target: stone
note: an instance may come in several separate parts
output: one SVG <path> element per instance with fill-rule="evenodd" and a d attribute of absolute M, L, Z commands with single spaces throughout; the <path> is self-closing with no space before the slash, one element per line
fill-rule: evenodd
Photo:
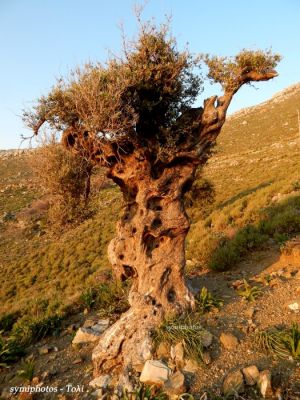
<path fill-rule="evenodd" d="M 242 371 L 245 379 L 246 384 L 252 386 L 256 384 L 259 376 L 259 372 L 258 368 L 254 365 L 250 365 L 252 366 L 245 367 Z"/>
<path fill-rule="evenodd" d="M 48 354 L 52 349 L 52 347 L 48 346 L 42 346 L 42 347 L 38 349 L 39 354 L 42 355 Z"/>
<path fill-rule="evenodd" d="M 89 383 L 90 386 L 94 389 L 102 389 L 102 388 L 106 389 L 108 386 L 111 380 L 111 376 L 109 375 L 100 375 L 102 376 L 97 377 L 90 382 Z"/>
<path fill-rule="evenodd" d="M 168 358 L 170 354 L 170 347 L 167 343 L 163 342 L 161 342 L 158 346 L 156 350 L 156 354 L 158 358 Z"/>
<path fill-rule="evenodd" d="M 212 360 L 211 359 L 210 353 L 208 351 L 204 351 L 206 352 L 203 352 L 203 362 L 207 365 L 209 365 L 210 364 Z"/>
<path fill-rule="evenodd" d="M 72 363 L 73 365 L 77 365 L 82 363 L 84 361 L 80 358 L 75 359 Z"/>
<path fill-rule="evenodd" d="M 244 385 L 243 374 L 238 370 L 227 375 L 223 383 L 223 392 L 225 396 L 234 396 L 240 393 L 244 393 Z"/>
<path fill-rule="evenodd" d="M 189 359 L 188 360 L 187 359 L 183 368 L 183 372 L 184 371 L 188 373 L 196 373 L 199 368 L 199 367 L 198 363 L 195 360 Z"/>
<path fill-rule="evenodd" d="M 84 328 L 91 328 L 94 324 L 95 326 L 96 321 L 92 319 L 89 319 L 85 320 L 85 321 L 83 325 Z"/>
<path fill-rule="evenodd" d="M 143 383 L 148 384 L 152 384 L 156 385 L 161 386 L 169 379 L 171 373 L 171 369 L 166 365 L 160 361 L 154 360 L 147 360 L 145 364 L 140 377 L 140 381 Z"/>
<path fill-rule="evenodd" d="M 260 373 L 257 382 L 258 387 L 263 398 L 272 398 L 273 396 L 273 392 L 271 384 L 271 373 L 269 370 L 265 370 L 261 372 Z"/>
<path fill-rule="evenodd" d="M 220 337 L 220 341 L 225 349 L 230 350 L 235 350 L 239 343 L 237 338 L 231 333 L 225 333 L 223 332 Z"/>
<path fill-rule="evenodd" d="M 185 378 L 183 374 L 179 371 L 178 371 L 173 374 L 165 384 L 163 389 L 166 394 L 170 396 L 171 395 L 176 395 L 184 393 L 186 390 L 185 382 Z"/>
<path fill-rule="evenodd" d="M 107 318 L 106 320 L 100 320 L 95 324 L 91 326 L 91 329 L 96 332 L 101 334 L 102 333 L 109 327 L 110 322 Z"/>
<path fill-rule="evenodd" d="M 178 343 L 174 346 L 171 346 L 171 350 L 170 353 L 171 357 L 175 362 L 175 363 L 178 367 L 182 367 L 184 363 L 184 348 L 182 342 Z"/>
<path fill-rule="evenodd" d="M 97 332 L 90 328 L 79 328 L 72 342 L 72 344 L 79 344 L 96 342 L 99 338 L 101 334 Z"/>
<path fill-rule="evenodd" d="M 213 339 L 213 335 L 208 331 L 206 330 L 202 330 L 200 333 L 202 343 L 203 347 L 207 348 L 208 347 L 212 344 Z"/>
<path fill-rule="evenodd" d="M 299 311 L 300 309 L 300 302 L 298 301 L 296 301 L 288 305 L 288 308 L 293 311 Z"/>

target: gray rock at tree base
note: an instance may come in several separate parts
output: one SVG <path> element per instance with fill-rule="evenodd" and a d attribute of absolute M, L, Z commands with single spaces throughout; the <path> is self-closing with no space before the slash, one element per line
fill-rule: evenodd
<path fill-rule="evenodd" d="M 111 380 L 111 376 L 109 375 L 102 375 L 98 377 L 97 377 L 90 382 L 89 383 L 90 386 L 95 389 L 106 389 L 108 386 Z"/>
<path fill-rule="evenodd" d="M 171 369 L 166 365 L 162 362 L 157 360 L 147 360 L 142 371 L 140 378 L 140 382 L 147 384 L 154 384 L 160 386 L 162 386 L 170 377 L 171 373 Z"/>
<path fill-rule="evenodd" d="M 232 372 L 227 375 L 223 383 L 223 392 L 225 396 L 233 396 L 237 394 L 245 392 L 244 391 L 244 384 L 243 375 L 240 370 L 239 370 Z"/>
<path fill-rule="evenodd" d="M 256 384 L 258 380 L 259 376 L 259 372 L 258 368 L 254 365 L 252 365 L 242 369 L 243 374 L 245 379 L 246 384 L 251 386 Z"/>
<path fill-rule="evenodd" d="M 109 327 L 110 323 L 109 319 L 102 319 L 104 320 L 99 320 L 96 324 L 92 325 L 91 328 L 92 330 L 97 332 L 101 334 L 102 333 Z"/>
<path fill-rule="evenodd" d="M 213 338 L 213 336 L 209 331 L 205 330 L 201 330 L 200 332 L 201 340 L 203 347 L 207 348 L 208 347 L 212 344 Z"/>
<path fill-rule="evenodd" d="M 261 372 L 260 373 L 257 382 L 258 387 L 262 396 L 267 399 L 271 399 L 274 395 L 272 388 L 271 381 L 271 373 L 269 370 L 265 370 Z"/>
<path fill-rule="evenodd" d="M 176 395 L 184 393 L 186 390 L 185 382 L 185 378 L 183 374 L 179 371 L 178 371 L 174 373 L 164 385 L 163 389 L 166 394 L 170 396 L 171 395 Z"/>
<path fill-rule="evenodd" d="M 232 333 L 226 332 L 225 333 L 223 332 L 220 337 L 220 341 L 225 349 L 229 350 L 233 350 L 236 349 L 239 344 L 239 342 L 237 338 Z"/>
<path fill-rule="evenodd" d="M 98 341 L 101 335 L 100 333 L 95 331 L 90 328 L 79 328 L 72 342 L 72 344 L 76 344 L 91 343 Z"/>

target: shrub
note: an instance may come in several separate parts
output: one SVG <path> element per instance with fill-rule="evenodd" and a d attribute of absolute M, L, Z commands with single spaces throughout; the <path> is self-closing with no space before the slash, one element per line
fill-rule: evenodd
<path fill-rule="evenodd" d="M 25 316 L 17 321 L 14 325 L 12 332 L 17 341 L 23 345 L 28 345 L 43 338 L 48 335 L 53 334 L 58 334 L 61 327 L 62 317 L 56 314 L 52 315 L 47 315 L 40 317 Z"/>
<path fill-rule="evenodd" d="M 69 152 L 59 144 L 52 138 L 44 141 L 43 145 L 34 152 L 30 158 L 31 165 L 36 175 L 38 184 L 49 197 L 50 201 L 50 207 L 48 213 L 48 219 L 52 227 L 64 226 L 85 219 L 89 214 L 88 202 L 90 193 L 90 182 L 93 168 L 91 162 L 75 154 Z"/>

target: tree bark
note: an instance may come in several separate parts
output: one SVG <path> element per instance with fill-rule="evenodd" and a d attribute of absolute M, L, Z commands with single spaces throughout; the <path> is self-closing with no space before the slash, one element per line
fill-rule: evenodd
<path fill-rule="evenodd" d="M 123 217 L 117 226 L 117 236 L 109 245 L 108 253 L 115 275 L 122 280 L 129 278 L 133 281 L 129 297 L 130 309 L 121 316 L 120 320 L 108 329 L 93 352 L 94 371 L 96 376 L 102 373 L 115 372 L 119 373 L 125 369 L 139 366 L 151 357 L 152 344 L 150 334 L 152 329 L 159 325 L 165 315 L 172 313 L 176 314 L 194 308 L 194 299 L 184 282 L 185 252 L 185 239 L 189 229 L 189 221 L 183 206 L 183 197 L 184 193 L 192 183 L 197 165 L 191 161 L 170 165 L 162 169 L 160 175 L 154 174 L 152 166 L 144 154 L 135 152 L 122 163 L 118 163 L 110 171 L 110 176 L 120 187 L 124 196 L 125 204 Z"/>

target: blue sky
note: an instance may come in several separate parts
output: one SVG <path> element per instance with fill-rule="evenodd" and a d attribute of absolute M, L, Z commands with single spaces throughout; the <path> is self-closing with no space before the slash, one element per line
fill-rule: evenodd
<path fill-rule="evenodd" d="M 106 61 L 108 49 L 118 54 L 121 46 L 119 23 L 122 23 L 129 38 L 137 32 L 137 26 L 133 12 L 134 0 L 0 0 L 0 31 L 2 55 L 0 65 L 0 149 L 17 148 L 20 144 L 20 134 L 30 134 L 25 128 L 20 117 L 23 108 L 28 108 L 36 98 L 48 91 L 55 82 L 55 78 L 65 74 L 72 68 L 89 60 Z M 172 14 L 172 32 L 177 37 L 179 45 L 184 46 L 188 41 L 191 52 L 201 52 L 219 55 L 233 55 L 243 48 L 260 49 L 271 48 L 285 57 L 278 68 L 280 76 L 273 81 L 256 84 L 256 89 L 244 86 L 236 96 L 230 108 L 229 112 L 264 101 L 277 92 L 292 84 L 300 81 L 300 31 L 299 26 L 300 0 L 254 0 L 250 2 L 234 0 L 149 0 L 144 12 L 145 18 L 154 17 L 161 22 L 166 14 Z M 207 83 L 202 99 L 218 92 L 218 88 Z"/>

